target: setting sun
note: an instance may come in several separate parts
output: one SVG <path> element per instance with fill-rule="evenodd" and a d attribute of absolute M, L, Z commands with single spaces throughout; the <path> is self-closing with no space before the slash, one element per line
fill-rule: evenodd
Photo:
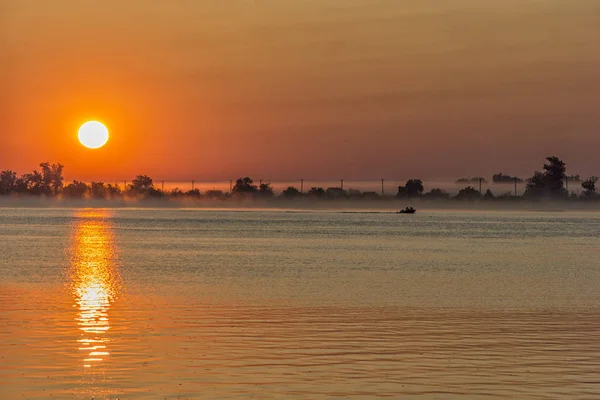
<path fill-rule="evenodd" d="M 99 148 L 105 145 L 109 138 L 109 134 L 108 130 L 102 123 L 95 121 L 89 121 L 81 126 L 78 132 L 78 137 L 81 144 L 88 148 L 95 149 Z"/>

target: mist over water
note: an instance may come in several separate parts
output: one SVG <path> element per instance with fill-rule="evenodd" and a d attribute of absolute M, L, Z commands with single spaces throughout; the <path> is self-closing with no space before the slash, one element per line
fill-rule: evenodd
<path fill-rule="evenodd" d="M 5 209 L 0 209 L 0 238 L 3 256 L 0 260 L 0 355 L 0 393 L 7 398 L 249 398 L 413 397 L 440 398 L 593 398 L 598 392 L 600 302 L 597 293 L 600 277 L 597 265 L 600 213 L 573 213 L 426 211 L 413 215 L 358 212 L 290 212 L 273 210 L 113 209 Z"/>
<path fill-rule="evenodd" d="M 157 188 L 167 191 L 178 189 L 185 191 L 195 188 L 204 193 L 211 190 L 220 190 L 226 193 L 230 191 L 230 184 L 229 180 L 215 181 L 203 181 L 191 180 L 183 181 L 163 180 L 157 179 L 153 182 Z M 273 180 L 263 179 L 255 182 L 263 181 L 271 184 L 276 194 L 280 194 L 284 190 L 291 186 L 299 190 L 303 187 L 305 193 L 313 187 L 330 188 L 339 188 L 342 184 L 341 180 L 312 180 L 306 179 L 302 183 L 300 179 L 294 180 Z M 479 187 L 479 183 L 457 183 L 451 180 L 424 180 L 425 192 L 437 187 L 453 195 L 467 186 Z M 374 192 L 378 194 L 382 194 L 382 184 L 380 179 L 366 180 L 353 180 L 343 179 L 344 190 L 354 189 L 363 192 Z M 484 182 L 482 186 L 482 193 L 489 189 L 495 194 L 500 195 L 507 192 L 514 193 L 515 188 L 513 183 L 498 183 Z M 383 191 L 384 195 L 396 195 L 399 186 L 405 184 L 406 180 L 384 180 Z M 517 184 L 517 194 L 522 195 L 525 190 L 525 181 Z M 580 184 L 573 184 L 571 190 L 577 193 L 581 192 Z M 105 181 L 122 187 L 127 181 Z"/>

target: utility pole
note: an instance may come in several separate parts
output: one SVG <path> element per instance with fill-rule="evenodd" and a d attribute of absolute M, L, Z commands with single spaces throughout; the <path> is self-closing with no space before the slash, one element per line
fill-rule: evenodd
<path fill-rule="evenodd" d="M 229 192 L 230 194 L 232 193 L 233 183 L 232 185 L 233 180 L 231 179 L 229 179 Z"/>
<path fill-rule="evenodd" d="M 517 182 L 518 178 L 516 176 L 514 179 L 514 194 L 516 198 L 517 196 Z"/>
<path fill-rule="evenodd" d="M 304 183 L 304 179 L 301 179 L 300 181 L 301 185 L 301 189 L 300 191 L 302 195 L 303 193 Z"/>
<path fill-rule="evenodd" d="M 343 191 L 344 187 L 343 185 L 344 181 L 343 179 L 342 179 L 340 180 L 341 184 L 341 188 Z"/>
<path fill-rule="evenodd" d="M 482 179 L 480 176 L 479 181 L 479 191 L 481 195 L 482 192 Z"/>
<path fill-rule="evenodd" d="M 384 179 L 381 179 L 381 196 L 384 197 Z"/>
<path fill-rule="evenodd" d="M 164 194 L 164 181 L 165 180 L 161 181 L 161 187 L 162 189 L 161 190 Z"/>
<path fill-rule="evenodd" d="M 569 179 L 568 176 L 565 179 L 565 184 L 567 193 L 567 195 L 569 191 L 568 186 Z"/>
<path fill-rule="evenodd" d="M 193 181 L 192 179 L 192 191 L 194 191 L 195 183 L 194 179 Z"/>

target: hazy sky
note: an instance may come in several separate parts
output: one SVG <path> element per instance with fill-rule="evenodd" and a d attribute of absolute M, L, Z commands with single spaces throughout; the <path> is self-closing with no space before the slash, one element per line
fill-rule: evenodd
<path fill-rule="evenodd" d="M 147 173 L 158 179 L 226 179 L 243 175 L 272 179 L 366 179 L 447 178 L 503 172 L 524 175 L 539 167 L 548 154 L 565 158 L 572 173 L 600 175 L 600 0 L 244 0 L 101 0 L 0 0 L 0 169 L 32 170 L 41 160 L 59 161 L 66 165 L 69 179 L 126 179 L 137 173 Z M 89 151 L 77 143 L 77 127 L 89 118 L 106 122 L 112 138 L 103 150 Z"/>

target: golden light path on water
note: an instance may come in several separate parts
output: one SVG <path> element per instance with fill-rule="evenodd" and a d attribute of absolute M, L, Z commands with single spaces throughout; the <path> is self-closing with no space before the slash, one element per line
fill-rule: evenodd
<path fill-rule="evenodd" d="M 76 214 L 78 220 L 75 225 L 70 249 L 71 263 L 71 290 L 75 302 L 74 306 L 77 310 L 76 322 L 81 334 L 78 340 L 78 348 L 83 354 L 83 366 L 88 369 L 110 356 L 108 332 L 111 328 L 109 313 L 110 308 L 117 294 L 118 286 L 118 272 L 116 268 L 115 246 L 111 226 L 109 221 L 110 213 L 106 211 L 95 211 L 84 210 Z"/>

